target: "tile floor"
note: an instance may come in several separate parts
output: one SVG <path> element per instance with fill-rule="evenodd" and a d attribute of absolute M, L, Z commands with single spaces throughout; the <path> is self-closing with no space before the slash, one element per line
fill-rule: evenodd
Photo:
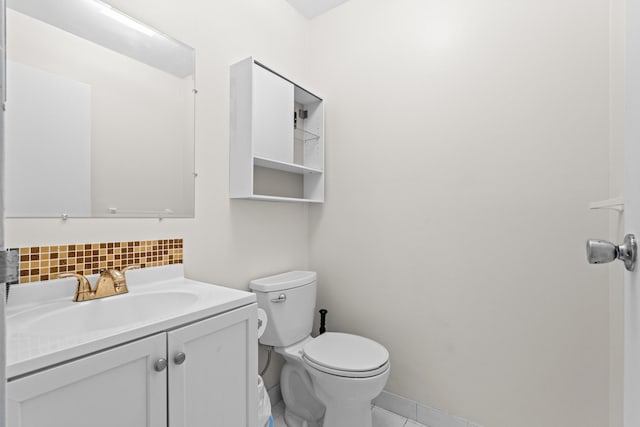
<path fill-rule="evenodd" d="M 428 427 L 388 411 L 379 407 L 374 406 L 372 409 L 373 415 L 373 427 Z M 272 408 L 272 413 L 274 420 L 274 427 L 287 427 L 283 419 L 284 407 L 283 402 L 280 402 Z"/>

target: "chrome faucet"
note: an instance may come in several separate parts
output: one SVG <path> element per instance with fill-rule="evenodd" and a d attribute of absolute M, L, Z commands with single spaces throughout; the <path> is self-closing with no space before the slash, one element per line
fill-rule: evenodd
<path fill-rule="evenodd" d="M 114 269 L 104 269 L 100 271 L 100 276 L 96 284 L 95 289 L 92 289 L 90 282 L 84 275 L 76 273 L 64 273 L 57 275 L 57 278 L 61 278 L 74 277 L 79 281 L 73 301 L 78 302 L 85 301 L 107 297 L 121 294 L 128 293 L 128 288 L 126 283 L 125 272 L 132 269 L 139 268 L 139 265 L 131 265 L 120 270 Z"/>

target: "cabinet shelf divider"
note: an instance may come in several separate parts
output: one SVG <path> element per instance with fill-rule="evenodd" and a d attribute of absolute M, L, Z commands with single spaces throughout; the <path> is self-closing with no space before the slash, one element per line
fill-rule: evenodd
<path fill-rule="evenodd" d="M 286 172 L 298 174 L 321 174 L 324 172 L 322 170 L 309 167 L 297 164 L 278 161 L 256 156 L 254 156 L 254 165 L 256 166 L 279 170 Z"/>

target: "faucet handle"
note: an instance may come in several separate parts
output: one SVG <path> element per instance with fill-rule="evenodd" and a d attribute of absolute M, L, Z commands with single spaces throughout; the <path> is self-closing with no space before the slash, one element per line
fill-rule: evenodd
<path fill-rule="evenodd" d="M 78 283 L 73 301 L 84 301 L 90 299 L 90 295 L 92 292 L 91 285 L 88 279 L 84 275 L 76 273 L 71 272 L 69 273 L 62 273 L 55 276 L 55 278 L 67 278 L 72 277 L 77 279 Z"/>
<path fill-rule="evenodd" d="M 128 289 L 125 275 L 126 271 L 133 269 L 140 268 L 140 265 L 129 265 L 119 270 L 115 269 L 109 271 L 114 281 L 114 288 L 118 294 L 124 293 L 128 293 Z"/>

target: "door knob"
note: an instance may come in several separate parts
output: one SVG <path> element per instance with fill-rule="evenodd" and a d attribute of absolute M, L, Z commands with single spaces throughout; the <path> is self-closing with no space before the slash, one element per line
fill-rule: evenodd
<path fill-rule="evenodd" d="M 637 254 L 637 242 L 634 234 L 627 234 L 622 245 L 616 245 L 610 242 L 603 240 L 597 240 L 593 239 L 587 240 L 586 246 L 588 262 L 592 264 L 608 263 L 616 259 L 623 261 L 628 271 L 633 271 L 635 267 Z"/>

